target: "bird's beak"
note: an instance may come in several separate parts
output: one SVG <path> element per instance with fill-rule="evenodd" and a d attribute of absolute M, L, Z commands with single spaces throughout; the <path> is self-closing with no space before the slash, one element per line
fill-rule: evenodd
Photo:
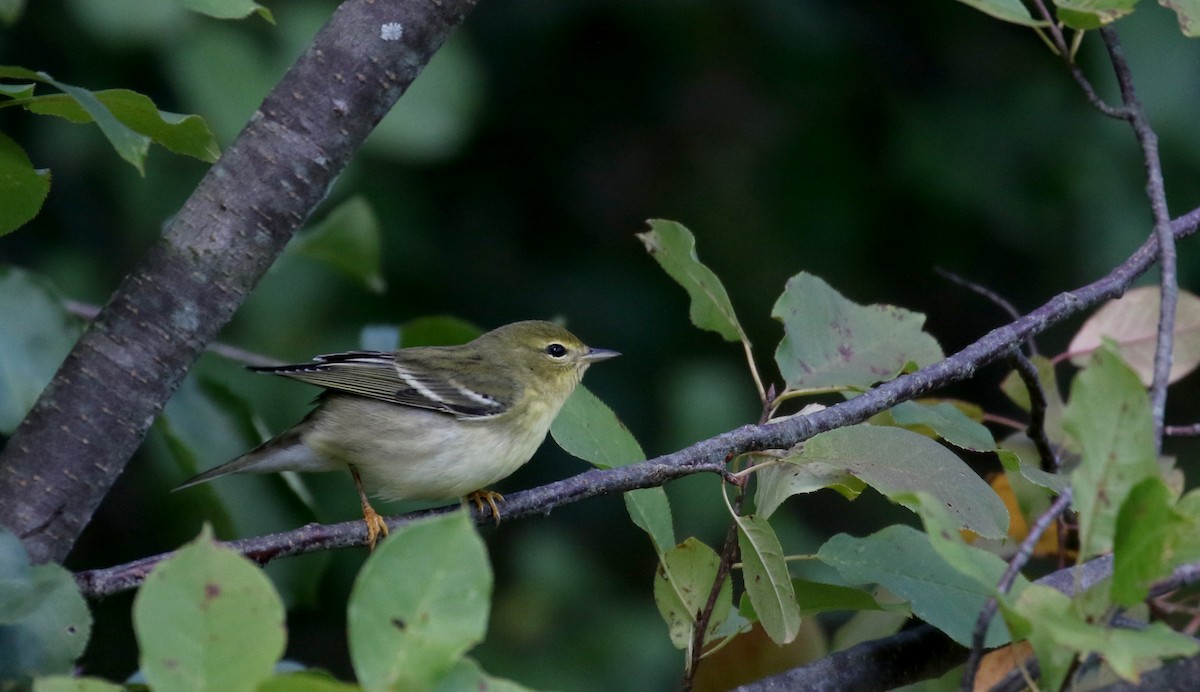
<path fill-rule="evenodd" d="M 581 360 L 587 363 L 591 363 L 610 359 L 622 355 L 614 350 L 598 348 L 589 348 L 586 354 L 582 356 Z"/>

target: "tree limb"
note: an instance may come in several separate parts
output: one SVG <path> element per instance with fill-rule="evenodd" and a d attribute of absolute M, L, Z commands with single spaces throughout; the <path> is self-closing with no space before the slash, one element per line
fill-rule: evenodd
<path fill-rule="evenodd" d="M 1062 320 L 1105 299 L 1122 294 L 1126 287 L 1153 264 L 1157 253 L 1156 236 L 1152 236 L 1128 259 L 1103 278 L 1077 290 L 1060 294 L 1041 307 L 993 331 L 944 360 L 884 384 L 859 396 L 807 415 L 790 417 L 773 423 L 744 426 L 655 459 L 612 469 L 588 471 L 575 477 L 509 495 L 503 513 L 505 519 L 548 513 L 554 508 L 594 496 L 660 485 L 674 479 L 701 472 L 724 473 L 727 460 L 743 453 L 765 449 L 786 449 L 818 433 L 857 423 L 881 411 L 945 385 L 972 377 L 977 369 L 1016 350 L 1023 342 Z M 326 526 L 310 525 L 297 530 L 229 543 L 231 547 L 262 563 L 280 557 L 365 544 L 367 535 L 361 520 Z M 118 566 L 78 573 L 76 577 L 85 594 L 93 597 L 137 587 L 152 565 L 167 557 L 169 553 Z M 1200 224 L 1200 207 L 1173 221 L 1170 228 L 1177 237 L 1192 235 Z M 398 526 L 423 513 L 388 519 L 390 526 Z"/>
<path fill-rule="evenodd" d="M 264 100 L 246 127 L 206 175 L 141 264 L 127 275 L 103 311 L 82 336 L 0 455 L 0 522 L 20 536 L 34 563 L 62 561 L 202 348 L 213 339 L 328 190 L 372 128 L 381 119 L 476 2 L 472 0 L 448 0 L 432 3 L 409 0 L 346 0 L 316 36 L 310 46 Z"/>

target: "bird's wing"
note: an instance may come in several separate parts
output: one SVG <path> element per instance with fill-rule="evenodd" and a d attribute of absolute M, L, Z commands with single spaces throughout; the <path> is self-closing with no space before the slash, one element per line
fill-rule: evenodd
<path fill-rule="evenodd" d="M 357 351 L 317 356 L 311 363 L 283 366 L 250 368 L 255 371 L 280 375 L 341 392 L 380 400 L 395 404 L 439 411 L 461 418 L 479 418 L 493 416 L 508 410 L 516 394 L 505 378 L 497 375 L 487 377 L 487 394 L 462 385 L 442 358 L 412 358 L 401 351 L 401 358 L 390 352 Z"/>

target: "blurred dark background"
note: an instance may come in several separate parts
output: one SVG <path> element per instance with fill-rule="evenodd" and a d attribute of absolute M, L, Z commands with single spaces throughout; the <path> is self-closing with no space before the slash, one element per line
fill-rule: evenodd
<path fill-rule="evenodd" d="M 1140 152 L 1128 127 L 1097 114 L 1037 35 L 950 1 L 921 4 L 832 0 L 719 2 L 509 0 L 481 4 L 361 151 L 313 219 L 355 194 L 371 203 L 382 225 L 386 291 L 375 294 L 318 261 L 285 254 L 221 336 L 228 343 L 289 361 L 359 346 L 363 325 L 396 325 L 424 315 L 452 314 L 485 328 L 524 318 L 561 318 L 586 341 L 627 354 L 588 373 L 588 385 L 615 409 L 652 456 L 758 418 L 758 405 L 739 348 L 689 326 L 685 293 L 660 271 L 634 236 L 651 217 L 679 220 L 696 233 L 700 257 L 725 281 L 766 378 L 776 379 L 771 357 L 782 332 L 769 313 L 788 276 L 808 270 L 860 303 L 888 302 L 928 314 L 928 328 L 951 353 L 1006 320 L 1001 310 L 935 274 L 939 266 L 986 285 L 1025 310 L 1103 274 L 1142 242 L 1150 226 Z M 488 671 L 534 686 L 576 689 L 673 686 L 681 667 L 651 598 L 654 551 L 627 519 L 620 498 L 601 498 L 485 532 L 499 580 L 488 641 L 474 652 Z M 30 3 L 20 23 L 0 29 L 0 64 L 19 64 L 92 89 L 125 87 L 149 94 L 163 110 L 202 114 L 225 146 L 336 5 L 322 0 L 269 3 L 277 21 L 218 22 L 187 13 L 166 0 L 73 0 Z M 87 532 L 69 567 L 105 566 L 176 547 L 212 520 L 225 538 L 356 516 L 349 478 L 308 478 L 316 499 L 304 504 L 277 478 L 228 479 L 204 491 L 167 494 L 190 470 L 226 460 L 304 415 L 311 389 L 247 374 L 235 364 L 205 355 Z M 144 179 L 117 158 L 97 130 L 10 110 L 0 111 L 0 127 L 55 177 L 45 209 L 28 227 L 0 240 L 0 260 L 43 273 L 71 298 L 100 305 L 144 253 L 205 171 L 204 164 L 154 149 Z M 1200 46 L 1180 36 L 1173 13 L 1146 3 L 1118 26 L 1143 100 L 1160 138 L 1171 209 L 1178 215 L 1200 204 Z M 289 657 L 347 676 L 343 603 L 362 554 L 348 552 L 292 560 L 270 568 L 291 609 Z M 809 552 L 839 530 L 862 535 L 909 516 L 869 493 L 853 504 L 825 491 L 796 501 L 778 523 L 789 553 Z M 126 595 L 101 602 L 85 670 L 120 679 L 137 668 Z M 718 545 L 726 525 L 716 478 L 692 478 L 669 486 L 679 532 Z M 584 469 L 550 444 L 501 490 L 527 487 Z M 996 391 L 1004 369 L 995 365 L 947 394 L 972 399 L 1003 415 L 1020 416 Z M 1089 34 L 1078 58 L 1105 97 L 1118 99 L 1102 45 Z M 1200 401 L 1193 376 L 1176 385 L 1168 418 L 1192 423 Z M 1050 331 L 1038 344 L 1048 355 L 1062 352 L 1079 320 Z M 1200 265 L 1183 245 L 1181 284 L 1196 287 Z M 181 464 L 177 441 L 192 440 L 192 459 Z M 1177 445 L 1186 472 L 1194 452 Z"/>

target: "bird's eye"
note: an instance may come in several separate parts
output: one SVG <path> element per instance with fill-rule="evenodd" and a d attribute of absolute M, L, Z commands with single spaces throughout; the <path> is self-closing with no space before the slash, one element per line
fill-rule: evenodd
<path fill-rule="evenodd" d="M 567 354 L 567 350 L 565 346 L 559 343 L 551 343 L 546 347 L 545 352 L 550 356 L 554 358 L 562 358 Z"/>

